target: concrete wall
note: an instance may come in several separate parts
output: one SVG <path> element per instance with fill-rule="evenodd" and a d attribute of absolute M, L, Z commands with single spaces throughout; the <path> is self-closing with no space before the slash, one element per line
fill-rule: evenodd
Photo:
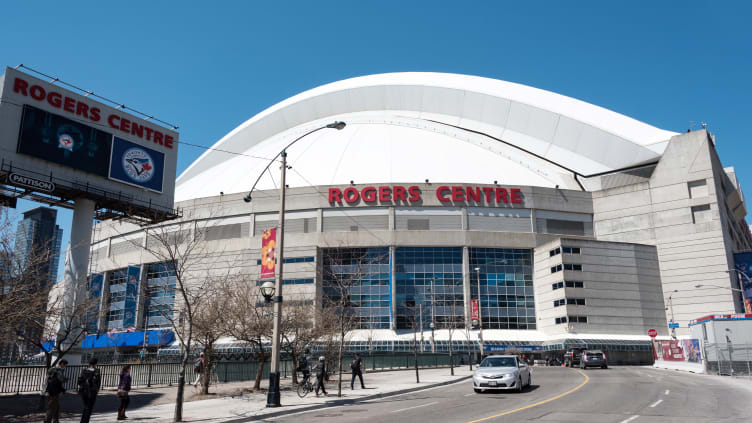
<path fill-rule="evenodd" d="M 734 312 L 737 307 L 729 287 L 738 286 L 726 270 L 733 267 L 733 248 L 728 228 L 730 220 L 738 223 L 739 218 L 727 216 L 724 189 L 731 195 L 735 189 L 722 167 L 707 131 L 697 131 L 673 137 L 657 165 L 647 181 L 593 192 L 594 226 L 596 239 L 603 240 L 642 243 L 656 245 L 664 296 L 667 300 L 667 319 L 671 320 L 671 308 L 675 319 L 681 326 L 676 335 L 688 335 L 687 323 L 692 319 L 707 314 Z M 722 288 L 694 288 L 698 285 L 715 285 Z M 739 210 L 739 204 L 734 204 L 734 210 Z"/>
<path fill-rule="evenodd" d="M 655 328 L 662 334 L 667 334 L 656 247 L 646 245 L 563 238 L 539 246 L 535 251 L 535 269 L 534 284 L 539 328 L 548 334 L 573 333 L 627 334 L 647 334 L 648 329 Z M 587 316 L 587 323 L 571 322 L 556 325 L 555 318 L 564 316 Z M 552 273 L 550 268 L 564 263 L 582 265 L 582 271 L 564 270 Z M 585 299 L 585 305 L 568 304 L 554 307 L 554 301 L 561 299 Z M 554 289 L 552 285 L 562 281 L 582 281 L 583 287 L 567 287 L 565 283 L 563 288 Z M 579 248 L 580 254 L 566 254 L 562 247 Z M 558 248 L 561 252 L 552 256 L 550 252 Z"/>

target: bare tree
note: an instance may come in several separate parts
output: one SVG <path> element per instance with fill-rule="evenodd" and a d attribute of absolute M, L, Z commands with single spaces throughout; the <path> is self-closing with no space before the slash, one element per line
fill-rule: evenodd
<path fill-rule="evenodd" d="M 86 281 L 72 281 L 72 287 L 61 283 L 55 285 L 50 276 L 53 253 L 51 242 L 45 245 L 33 242 L 29 249 L 19 250 L 16 244 L 11 221 L 5 208 L 0 213 L 0 317 L 0 342 L 16 346 L 20 353 L 24 350 L 41 351 L 44 355 L 44 362 L 46 370 L 54 366 L 86 336 L 86 319 L 95 300 L 87 297 L 77 300 L 75 295 L 85 295 L 86 291 L 78 288 L 85 286 Z M 44 398 L 40 397 L 40 407 L 44 408 Z"/>
<path fill-rule="evenodd" d="M 226 295 L 227 291 L 223 288 L 228 280 L 227 276 L 215 279 L 208 285 L 206 294 L 202 301 L 194 307 L 193 324 L 196 344 L 200 345 L 203 349 L 205 360 L 201 376 L 201 394 L 208 395 L 212 372 L 215 365 L 215 343 L 224 335 L 226 316 L 225 305 L 228 299 Z"/>
<path fill-rule="evenodd" d="M 205 239 L 208 228 L 207 224 L 201 225 L 191 220 L 187 219 L 179 222 L 145 228 L 147 240 L 145 249 L 158 262 L 162 263 L 166 268 L 168 276 L 159 284 L 154 284 L 146 288 L 150 290 L 149 299 L 152 309 L 158 310 L 163 320 L 176 334 L 181 346 L 182 354 L 179 371 L 174 418 L 176 422 L 182 421 L 186 370 L 194 341 L 196 311 L 200 309 L 210 292 L 209 288 L 214 280 L 214 269 L 230 269 L 230 263 L 220 264 L 216 262 L 224 257 L 221 251 L 208 254 Z M 168 302 L 174 297 L 174 305 Z"/>
<path fill-rule="evenodd" d="M 349 249 L 345 256 L 338 254 L 338 249 L 326 249 L 323 255 L 324 263 L 320 279 L 323 283 L 324 294 L 322 302 L 324 312 L 321 324 L 332 333 L 336 334 L 336 338 L 332 338 L 337 349 L 338 397 L 342 396 L 342 377 L 344 350 L 347 338 L 351 331 L 356 328 L 363 319 L 351 299 L 354 287 L 359 286 L 366 277 L 371 274 L 371 265 L 380 262 L 380 258 L 369 255 L 365 250 Z"/>
<path fill-rule="evenodd" d="M 246 343 L 252 348 L 254 357 L 258 365 L 257 371 L 253 387 L 254 391 L 260 389 L 264 366 L 270 355 L 265 346 L 271 338 L 273 321 L 270 317 L 273 312 L 270 304 L 266 304 L 256 285 L 256 281 L 248 277 L 237 277 L 227 285 L 225 296 L 228 300 L 224 308 L 225 320 L 224 326 L 225 332 L 238 340 Z"/>
<path fill-rule="evenodd" d="M 282 340 L 281 344 L 281 348 L 291 356 L 293 369 L 292 370 L 292 383 L 297 385 L 297 370 L 299 357 L 306 347 L 310 346 L 324 335 L 325 327 L 322 325 L 314 325 L 314 318 L 316 314 L 316 309 L 313 304 L 298 301 L 298 302 L 291 301 L 286 303 L 283 309 L 280 330 Z"/>
<path fill-rule="evenodd" d="M 441 297 L 441 306 L 448 312 L 439 324 L 439 327 L 447 330 L 448 334 L 448 347 L 450 366 L 450 374 L 454 376 L 453 345 L 453 338 L 456 330 L 464 327 L 464 308 L 461 302 L 461 299 L 454 298 L 455 294 L 446 294 Z"/>

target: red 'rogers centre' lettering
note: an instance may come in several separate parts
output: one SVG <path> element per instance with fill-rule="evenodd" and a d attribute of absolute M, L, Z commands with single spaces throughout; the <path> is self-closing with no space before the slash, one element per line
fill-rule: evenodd
<path fill-rule="evenodd" d="M 101 109 L 57 92 L 35 84 L 31 84 L 23 78 L 16 77 L 13 83 L 13 92 L 38 101 L 47 103 L 54 108 L 61 109 L 70 114 L 95 122 L 100 122 L 102 118 L 102 113 Z M 167 133 L 141 125 L 115 113 L 111 113 L 106 120 L 110 127 L 148 141 L 173 149 L 175 140 L 173 136 Z"/>
<path fill-rule="evenodd" d="M 418 186 L 411 186 L 407 187 L 399 185 L 393 186 L 367 186 L 360 189 L 352 186 L 344 189 L 338 188 L 329 188 L 327 201 L 331 204 L 347 204 L 352 205 L 361 202 L 368 204 L 372 203 L 391 204 L 399 204 L 420 202 L 422 193 Z M 494 204 L 500 205 L 509 204 L 522 204 L 523 200 L 522 193 L 519 188 L 491 187 L 465 186 L 456 185 L 452 186 L 442 185 L 437 188 L 435 192 L 437 200 L 443 203 L 472 203 L 479 204 L 484 202 L 489 205 Z"/>

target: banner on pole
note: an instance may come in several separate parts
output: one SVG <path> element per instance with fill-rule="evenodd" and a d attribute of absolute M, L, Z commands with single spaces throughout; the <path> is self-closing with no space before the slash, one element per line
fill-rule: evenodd
<path fill-rule="evenodd" d="M 273 228 L 262 231 L 261 271 L 260 278 L 272 278 L 275 276 L 276 264 L 276 236 L 277 228 Z"/>
<path fill-rule="evenodd" d="M 471 302 L 471 320 L 475 321 L 479 320 L 479 313 L 478 300 L 476 299 L 472 299 Z"/>

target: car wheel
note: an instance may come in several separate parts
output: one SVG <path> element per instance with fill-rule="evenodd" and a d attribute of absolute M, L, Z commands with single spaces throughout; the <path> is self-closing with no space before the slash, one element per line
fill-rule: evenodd
<path fill-rule="evenodd" d="M 609 367 L 607 365 L 603 365 L 602 367 L 603 369 L 607 369 Z"/>
<path fill-rule="evenodd" d="M 517 382 L 517 393 L 522 393 L 523 391 L 522 381 L 521 376 L 519 376 Z"/>
<path fill-rule="evenodd" d="M 477 393 L 482 393 L 482 390 L 477 388 L 474 388 L 474 392 Z"/>

